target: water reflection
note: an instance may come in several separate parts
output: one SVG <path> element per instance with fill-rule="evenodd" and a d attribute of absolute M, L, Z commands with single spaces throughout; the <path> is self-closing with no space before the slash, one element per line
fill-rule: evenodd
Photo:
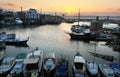
<path fill-rule="evenodd" d="M 48 53 L 49 52 L 55 52 L 57 58 L 62 54 L 66 55 L 67 56 L 68 56 L 70 62 L 69 67 L 72 72 L 71 66 L 72 66 L 71 62 L 72 63 L 74 55 L 75 54 L 77 50 L 79 50 L 81 54 L 82 54 L 86 61 L 87 60 L 93 59 L 93 56 L 89 53 L 87 52 L 89 51 L 93 51 L 93 44 L 92 46 L 90 42 L 79 41 L 71 40 L 70 41 L 70 37 L 69 35 L 65 33 L 65 31 L 70 32 L 70 29 L 72 24 L 63 23 L 59 25 L 52 25 L 36 26 L 21 26 L 23 27 L 19 26 L 9 27 L 0 29 L 1 32 L 4 31 L 8 33 L 13 33 L 11 32 L 15 33 L 21 37 L 28 37 L 30 38 L 27 44 L 28 44 L 28 47 L 24 47 L 8 46 L 6 47 L 6 51 L 5 56 L 13 56 L 15 57 L 18 53 L 23 52 L 27 53 L 37 47 L 41 48 L 44 52 L 44 54 Z M 97 49 L 96 50 L 97 53 L 102 54 L 108 55 L 116 57 L 117 56 L 118 58 L 118 53 L 116 52 L 114 52 L 114 50 L 106 45 L 105 46 L 105 42 L 98 42 L 98 44 L 96 46 Z M 106 60 L 105 60 L 98 57 L 96 57 L 96 62 L 97 64 L 101 63 L 105 63 L 107 64 L 111 62 Z M 73 73 L 69 72 L 70 76 L 69 77 L 73 76 L 71 74 Z M 113 62 L 118 62 L 118 60 L 114 60 Z"/>

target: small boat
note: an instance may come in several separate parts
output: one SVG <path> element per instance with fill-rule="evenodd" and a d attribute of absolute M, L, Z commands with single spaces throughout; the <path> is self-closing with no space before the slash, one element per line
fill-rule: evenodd
<path fill-rule="evenodd" d="M 55 71 L 56 65 L 55 53 L 48 53 L 45 58 L 44 61 L 43 70 L 44 68 L 44 77 L 52 77 Z"/>
<path fill-rule="evenodd" d="M 88 71 L 88 73 L 92 76 L 97 76 L 98 72 L 98 66 L 95 61 L 95 55 L 93 59 L 94 60 L 88 60 L 86 63 L 86 67 Z M 95 46 L 94 49 L 94 53 L 96 53 L 96 42 L 92 44 Z"/>
<path fill-rule="evenodd" d="M 41 74 L 42 76 L 42 71 L 43 57 L 43 51 L 40 49 L 36 48 L 35 50 L 29 53 L 28 53 L 27 57 L 24 59 L 24 64 L 23 68 L 24 72 L 23 70 L 24 76 L 25 77 L 30 77 L 34 75 L 40 76 Z"/>
<path fill-rule="evenodd" d="M 5 51 L 6 50 L 0 50 L 0 66 L 1 64 L 1 63 L 4 57 Z"/>
<path fill-rule="evenodd" d="M 91 76 L 97 76 L 98 72 L 98 65 L 92 60 L 90 60 L 86 62 L 86 67 L 88 71 Z"/>
<path fill-rule="evenodd" d="M 6 34 L 6 32 L 2 32 L 0 35 L 0 40 L 4 40 L 7 46 L 8 45 L 26 45 L 26 44 L 29 39 L 29 37 L 25 39 L 19 38 L 17 38 L 15 33 Z"/>
<path fill-rule="evenodd" d="M 26 53 L 19 53 L 16 57 L 16 63 L 12 70 L 11 69 L 10 76 L 13 76 L 11 77 L 15 76 L 17 73 L 18 76 L 23 77 L 23 62 L 26 57 Z"/>
<path fill-rule="evenodd" d="M 6 47 L 5 41 L 4 40 L 0 40 L 0 50 L 4 50 Z"/>
<path fill-rule="evenodd" d="M 99 64 L 99 68 L 101 73 L 104 77 L 115 77 L 114 72 L 114 70 L 112 68 L 105 64 Z"/>
<path fill-rule="evenodd" d="M 85 77 L 85 59 L 83 58 L 79 52 L 76 52 L 78 53 L 74 56 L 73 65 L 73 76 L 76 77 Z"/>
<path fill-rule="evenodd" d="M 68 75 L 68 58 L 62 55 L 59 60 L 56 68 L 56 76 L 59 77 L 67 77 Z"/>
<path fill-rule="evenodd" d="M 15 20 L 15 24 L 20 25 L 24 24 L 23 23 L 23 22 L 20 18 L 16 18 Z"/>
<path fill-rule="evenodd" d="M 0 75 L 3 76 L 7 76 L 7 75 L 11 70 L 15 64 L 15 58 L 11 57 L 7 57 L 3 59 L 2 64 L 0 67 Z"/>
<path fill-rule="evenodd" d="M 110 67 L 112 67 L 114 71 L 115 77 L 120 77 L 120 65 L 116 63 L 112 63 L 111 62 Z"/>

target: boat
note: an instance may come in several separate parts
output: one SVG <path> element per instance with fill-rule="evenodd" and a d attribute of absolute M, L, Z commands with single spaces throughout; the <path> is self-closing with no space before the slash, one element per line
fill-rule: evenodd
<path fill-rule="evenodd" d="M 18 77 L 23 77 L 23 62 L 26 57 L 26 53 L 19 53 L 16 57 L 16 61 L 15 59 L 16 63 L 14 67 L 13 67 L 9 75 L 12 77 L 14 77 L 16 75 L 20 76 Z"/>
<path fill-rule="evenodd" d="M 6 34 L 6 32 L 2 32 L 0 35 L 0 40 L 4 40 L 7 46 L 8 45 L 26 45 L 28 40 L 29 40 L 29 37 L 25 39 L 19 38 L 17 38 L 15 33 Z"/>
<path fill-rule="evenodd" d="M 6 50 L 0 50 L 0 66 L 1 64 L 1 63 L 4 57 L 5 51 Z"/>
<path fill-rule="evenodd" d="M 1 66 L 0 67 L 0 75 L 4 77 L 7 76 L 7 75 L 11 70 L 15 64 L 15 58 L 13 57 L 5 57 L 2 62 Z"/>
<path fill-rule="evenodd" d="M 52 77 L 55 72 L 56 66 L 56 64 L 55 53 L 51 53 L 53 52 L 49 53 L 48 53 L 45 58 L 44 61 L 43 67 L 44 73 L 44 77 Z"/>
<path fill-rule="evenodd" d="M 115 77 L 120 77 L 120 65 L 117 63 L 112 63 L 111 62 L 110 67 L 112 67 L 114 71 Z"/>
<path fill-rule="evenodd" d="M 92 76 L 97 76 L 98 72 L 98 66 L 95 61 L 95 55 L 93 60 L 89 60 L 86 62 L 86 66 L 88 73 Z M 92 44 L 95 44 L 94 51 L 95 54 L 96 52 L 96 42 Z"/>
<path fill-rule="evenodd" d="M 23 70 L 24 76 L 25 77 L 30 77 L 34 75 L 40 76 L 41 74 L 42 76 L 42 71 L 43 57 L 43 51 L 37 47 L 36 48 L 36 49 L 29 53 L 28 53 L 26 58 L 25 58 L 23 63 L 24 63 L 23 69 L 24 71 Z"/>
<path fill-rule="evenodd" d="M 114 71 L 109 65 L 103 64 L 99 64 L 99 68 L 101 73 L 104 77 L 115 77 L 114 72 Z"/>
<path fill-rule="evenodd" d="M 68 33 L 70 36 L 72 40 L 81 40 L 86 41 L 95 40 L 95 35 L 93 34 L 92 33 L 89 26 L 84 24 L 80 25 L 79 23 L 80 15 L 80 11 L 79 9 L 78 20 L 78 24 L 76 25 L 72 25 L 71 29 L 71 33 Z"/>
<path fill-rule="evenodd" d="M 92 60 L 90 60 L 86 62 L 86 67 L 88 71 L 91 76 L 97 76 L 98 72 L 98 65 L 96 64 L 97 63 Z"/>
<path fill-rule="evenodd" d="M 74 57 L 73 62 L 73 76 L 76 77 L 85 77 L 85 58 L 84 60 L 83 56 L 80 56 L 82 55 L 78 52 L 77 52 Z"/>
<path fill-rule="evenodd" d="M 4 40 L 0 40 L 0 50 L 4 50 L 6 47 L 5 41 Z"/>
<path fill-rule="evenodd" d="M 113 28 L 111 32 L 113 34 L 118 36 L 119 38 L 120 34 L 120 26 Z"/>
<path fill-rule="evenodd" d="M 15 20 L 15 24 L 20 25 L 24 24 L 23 23 L 23 22 L 20 18 L 16 18 Z"/>
<path fill-rule="evenodd" d="M 68 75 L 68 58 L 62 55 L 60 58 L 56 67 L 56 76 L 59 77 L 67 77 Z"/>

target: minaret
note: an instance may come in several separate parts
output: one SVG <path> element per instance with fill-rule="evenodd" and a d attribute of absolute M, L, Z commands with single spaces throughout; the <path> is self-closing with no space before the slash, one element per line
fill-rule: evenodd
<path fill-rule="evenodd" d="M 21 9 L 21 13 L 23 11 L 22 6 L 20 7 Z"/>

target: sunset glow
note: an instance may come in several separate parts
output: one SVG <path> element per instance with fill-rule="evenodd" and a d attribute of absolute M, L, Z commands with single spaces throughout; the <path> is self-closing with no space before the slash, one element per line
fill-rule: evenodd
<path fill-rule="evenodd" d="M 24 11 L 25 10 L 28 10 L 29 8 L 33 8 L 38 10 L 39 12 L 41 8 L 42 10 L 42 12 L 58 12 L 62 13 L 73 14 L 77 13 L 79 8 L 81 9 L 81 14 L 86 15 L 119 15 L 120 11 L 120 0 L 0 0 L 0 8 L 4 9 L 8 9 L 6 10 L 10 9 L 16 11 L 20 11 L 20 7 L 22 6 Z"/>

